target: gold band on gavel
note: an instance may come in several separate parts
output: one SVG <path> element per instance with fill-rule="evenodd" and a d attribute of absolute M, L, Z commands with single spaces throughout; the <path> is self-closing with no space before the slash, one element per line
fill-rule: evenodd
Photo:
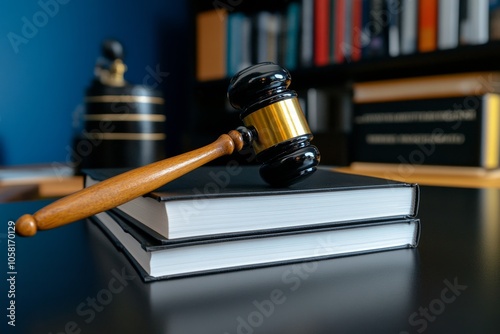
<path fill-rule="evenodd" d="M 257 133 L 257 139 L 253 144 L 254 149 L 257 154 L 268 148 L 296 137 L 312 133 L 311 132 L 308 125 L 297 98 L 293 98 L 277 102 L 249 114 L 242 120 L 246 128 L 254 128 Z"/>

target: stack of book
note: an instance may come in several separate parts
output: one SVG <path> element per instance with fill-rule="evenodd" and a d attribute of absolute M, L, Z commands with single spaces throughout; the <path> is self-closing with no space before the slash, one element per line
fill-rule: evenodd
<path fill-rule="evenodd" d="M 482 44 L 499 39 L 500 1 L 494 0 L 326 0 L 268 1 L 266 5 L 250 4 L 240 1 L 214 1 L 213 9 L 200 12 L 196 16 L 197 46 L 197 79 L 201 81 L 229 77 L 251 64 L 266 61 L 281 63 L 290 70 L 350 62 L 379 57 L 390 57 L 456 48 L 461 46 Z"/>
<path fill-rule="evenodd" d="M 407 184 L 383 179 L 339 173 L 328 169 L 321 169 L 302 182 L 287 188 L 271 188 L 260 179 L 257 166 L 226 166 L 202 167 L 142 197 L 137 198 L 109 211 L 97 214 L 91 218 L 133 263 L 145 281 L 258 267 L 394 249 L 417 247 L 420 233 L 420 222 L 417 216 L 419 197 L 419 187 L 415 184 Z M 86 171 L 86 187 L 116 175 L 123 170 L 97 169 Z"/>
<path fill-rule="evenodd" d="M 441 168 L 448 174 L 452 171 L 482 174 L 500 168 L 500 72 L 486 71 L 427 76 L 356 83 L 353 88 L 354 96 L 352 150 L 353 155 L 351 160 L 357 169 L 380 167 L 386 171 L 391 163 L 396 170 L 422 170 L 428 165 L 435 173 Z"/>

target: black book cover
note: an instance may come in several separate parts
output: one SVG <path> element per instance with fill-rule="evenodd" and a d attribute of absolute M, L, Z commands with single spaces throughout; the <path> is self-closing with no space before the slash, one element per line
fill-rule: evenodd
<path fill-rule="evenodd" d="M 369 0 L 365 2 L 369 7 L 367 22 L 362 22 L 365 24 L 364 33 L 366 37 L 366 44 L 362 51 L 362 56 L 367 59 L 372 58 L 384 57 L 388 56 L 388 8 L 385 0 Z"/>
<path fill-rule="evenodd" d="M 393 217 L 386 219 L 373 219 L 353 221 L 346 221 L 339 223 L 333 223 L 310 225 L 294 226 L 262 230 L 258 230 L 243 232 L 208 235 L 171 239 L 167 239 L 157 232 L 121 211 L 117 209 L 106 211 L 124 231 L 132 236 L 141 243 L 143 249 L 149 252 L 166 248 L 178 247 L 233 240 L 233 241 L 246 239 L 284 235 L 290 234 L 311 232 L 336 228 L 336 229 L 349 228 L 363 225 L 365 226 L 398 222 L 409 220 L 409 221 L 417 219 L 412 217 Z"/>
<path fill-rule="evenodd" d="M 410 224 L 415 224 L 415 230 L 414 241 L 411 243 L 389 248 L 381 248 L 364 251 L 351 252 L 340 254 L 335 254 L 323 256 L 316 256 L 313 260 L 318 260 L 338 257 L 342 257 L 359 254 L 364 254 L 395 249 L 409 248 L 413 248 L 417 247 L 420 240 L 421 230 L 421 224 L 419 219 L 413 218 L 406 218 L 383 220 L 377 220 L 347 224 L 324 226 L 319 227 L 273 231 L 272 232 L 233 236 L 221 236 L 204 239 L 192 238 L 181 240 L 164 240 L 158 235 L 147 230 L 141 228 L 115 212 L 106 212 L 124 232 L 131 235 L 141 246 L 144 251 L 151 253 L 177 247 L 185 247 L 223 242 L 243 240 L 258 238 L 270 238 L 295 234 L 304 234 L 325 231 L 348 229 L 354 229 L 369 226 L 395 224 L 405 223 Z M 297 259 L 253 264 L 190 272 L 165 276 L 156 277 L 149 275 L 114 233 L 110 231 L 98 217 L 94 216 L 89 220 L 97 225 L 111 241 L 118 250 L 124 253 L 134 266 L 145 282 L 182 277 L 196 276 L 208 274 L 274 266 L 289 263 L 301 262 L 313 259 L 311 258 L 299 258 Z"/>
<path fill-rule="evenodd" d="M 419 185 L 337 172 L 325 169 L 319 169 L 304 181 L 285 188 L 272 188 L 259 177 L 258 166 L 245 166 L 227 165 L 201 167 L 144 196 L 120 205 L 117 209 L 134 218 L 138 225 L 145 225 L 170 240 L 176 239 L 246 233 L 258 233 L 263 230 L 270 231 L 275 229 L 335 223 L 340 224 L 351 221 L 360 221 L 379 218 L 416 216 L 418 211 L 419 193 Z M 114 169 L 88 171 L 87 185 L 92 184 L 93 180 L 103 180 L 115 175 L 121 171 Z"/>
<path fill-rule="evenodd" d="M 499 102 L 496 94 L 488 94 L 483 96 L 476 96 L 441 98 L 416 100 L 392 101 L 375 103 L 357 104 L 354 108 L 353 133 L 353 154 L 352 161 L 362 162 L 397 163 L 424 165 L 442 165 L 495 168 L 498 164 L 498 157 L 491 161 L 492 156 L 487 152 L 494 151 L 493 156 L 498 156 L 498 130 L 500 126 L 494 114 L 499 112 L 490 106 L 491 101 L 496 101 L 492 105 Z"/>
<path fill-rule="evenodd" d="M 311 193 L 366 189 L 376 189 L 396 187 L 419 187 L 415 185 L 387 179 L 337 172 L 330 169 L 319 168 L 315 173 L 301 182 L 288 187 L 278 188 L 270 186 L 259 176 L 259 166 L 207 166 L 201 167 L 185 175 L 146 195 L 160 201 L 190 199 L 201 196 L 205 198 L 244 196 L 267 196 L 300 193 Z M 126 171 L 126 169 L 91 169 L 83 171 L 92 179 L 102 181 Z M 415 211 L 413 215 L 417 215 L 418 201 L 415 205 Z"/>

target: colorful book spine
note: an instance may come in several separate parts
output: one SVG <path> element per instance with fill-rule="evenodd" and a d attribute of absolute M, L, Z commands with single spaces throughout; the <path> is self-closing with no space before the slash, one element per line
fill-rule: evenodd
<path fill-rule="evenodd" d="M 422 52 L 426 52 L 435 51 L 437 48 L 437 15 L 438 7 L 437 0 L 419 0 L 418 21 L 418 51 Z"/>
<path fill-rule="evenodd" d="M 300 4 L 297 2 L 292 2 L 288 7 L 286 13 L 286 29 L 285 34 L 286 38 L 284 42 L 285 43 L 284 62 L 286 68 L 290 70 L 295 70 L 298 66 L 299 41 L 301 8 Z"/>
<path fill-rule="evenodd" d="M 239 12 L 232 13 L 228 16 L 227 31 L 227 67 L 226 72 L 228 76 L 232 76 L 238 71 L 239 67 L 243 60 L 243 52 L 242 47 L 240 43 L 243 37 L 243 25 L 244 15 Z"/>
<path fill-rule="evenodd" d="M 330 56 L 329 58 L 330 50 L 330 0 L 315 0 L 314 5 L 314 64 L 317 66 L 322 66 L 326 65 L 330 63 Z"/>
<path fill-rule="evenodd" d="M 197 35 L 196 39 L 197 45 L 196 62 L 197 66 L 196 70 L 197 78 L 200 81 L 219 79 L 226 76 L 227 61 L 226 57 L 227 41 L 227 19 L 228 13 L 224 10 L 220 9 L 218 10 L 208 11 L 199 13 L 196 18 L 197 30 Z"/>
<path fill-rule="evenodd" d="M 352 40 L 351 57 L 351 61 L 355 62 L 361 60 L 362 51 L 363 21 L 363 0 L 352 0 Z"/>
<path fill-rule="evenodd" d="M 345 0 L 335 0 L 332 15 L 334 31 L 331 33 L 335 35 L 334 42 L 334 46 L 333 63 L 342 63 L 347 57 L 349 59 L 351 46 L 350 41 L 350 31 L 349 27 L 350 21 L 348 14 L 348 5 Z"/>

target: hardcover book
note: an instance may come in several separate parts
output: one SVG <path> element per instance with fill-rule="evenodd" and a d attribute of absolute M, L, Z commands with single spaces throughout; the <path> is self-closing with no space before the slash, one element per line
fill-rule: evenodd
<path fill-rule="evenodd" d="M 327 169 L 319 169 L 306 180 L 286 188 L 274 188 L 267 185 L 258 174 L 258 166 L 228 166 L 208 166 L 202 167 L 169 183 L 155 191 L 119 206 L 118 209 L 168 239 L 244 233 L 256 231 L 319 225 L 391 217 L 400 217 L 415 216 L 418 208 L 419 189 L 417 185 L 337 172 Z M 87 170 L 86 187 L 125 171 L 113 169 Z"/>
<path fill-rule="evenodd" d="M 462 0 L 461 5 L 460 32 L 460 43 L 466 45 L 482 44 L 488 42 L 489 38 L 489 0 Z"/>
<path fill-rule="evenodd" d="M 314 3 L 314 66 L 322 66 L 326 65 L 330 63 L 330 58 L 329 54 L 330 48 L 330 35 L 331 31 L 330 26 L 330 0 L 316 0 Z"/>
<path fill-rule="evenodd" d="M 386 21 L 387 11 L 386 0 L 366 0 L 366 15 L 364 15 L 364 19 L 363 26 L 365 30 L 366 44 L 362 51 L 362 58 L 367 59 L 371 58 L 384 57 L 388 55 L 388 26 Z M 363 5 L 365 5 L 364 1 Z"/>
<path fill-rule="evenodd" d="M 352 62 L 358 61 L 361 59 L 363 43 L 363 25 L 362 27 L 363 21 L 363 0 L 353 0 L 352 3 L 352 45 L 350 59 Z"/>
<path fill-rule="evenodd" d="M 405 55 L 410 54 L 416 53 L 417 49 L 418 29 L 418 0 L 405 0 L 401 7 L 401 20 L 400 24 L 401 34 L 401 54 Z"/>
<path fill-rule="evenodd" d="M 315 22 L 314 13 L 314 0 L 302 0 L 301 22 L 300 39 L 300 46 L 299 50 L 300 54 L 300 63 L 299 61 L 301 67 L 311 67 L 314 63 L 314 20 Z"/>
<path fill-rule="evenodd" d="M 218 79 L 225 77 L 227 74 L 226 70 L 227 64 L 226 52 L 227 44 L 227 31 L 226 27 L 228 14 L 225 10 L 220 9 L 199 13 L 196 18 L 196 41 L 197 45 L 196 68 L 196 75 L 198 80 L 203 81 Z"/>
<path fill-rule="evenodd" d="M 438 23 L 437 19 L 438 15 L 438 0 L 419 0 L 418 23 L 418 51 L 422 52 L 426 52 L 435 51 L 437 48 L 437 39 Z"/>
<path fill-rule="evenodd" d="M 146 282 L 155 280 L 253 268 L 316 259 L 322 259 L 387 250 L 417 247 L 420 234 L 420 221 L 416 219 L 401 219 L 334 225 L 329 225 L 319 228 L 292 231 L 284 230 L 279 232 L 233 237 L 221 237 L 200 241 L 192 240 L 176 241 L 164 243 L 117 215 L 110 212 L 103 212 L 91 218 L 125 254 L 131 261 Z"/>
<path fill-rule="evenodd" d="M 251 23 L 250 17 L 240 12 L 228 14 L 227 31 L 227 65 L 226 76 L 233 76 L 241 70 L 251 65 L 251 42 L 250 37 Z"/>
<path fill-rule="evenodd" d="M 330 22 L 331 30 L 331 43 L 330 47 L 332 56 L 331 57 L 331 63 L 343 63 L 345 59 L 350 59 L 350 54 L 351 42 L 350 35 L 351 29 L 350 23 L 352 14 L 349 7 L 348 2 L 349 1 L 341 0 L 332 1 L 330 6 L 331 16 L 331 24 Z"/>
<path fill-rule="evenodd" d="M 401 0 L 387 0 L 388 8 L 387 10 L 388 14 L 388 53 L 391 57 L 395 57 L 400 55 L 401 33 L 401 14 L 404 4 L 402 4 Z"/>
<path fill-rule="evenodd" d="M 349 256 L 321 261 L 312 261 L 210 275 L 203 275 L 155 284 L 131 284 L 128 289 L 133 289 L 133 293 L 120 295 L 120 302 L 149 306 L 146 313 L 149 319 L 164 319 L 168 314 L 168 331 L 174 333 L 236 333 L 264 332 L 283 333 L 303 324 L 303 319 L 323 319 L 330 322 L 337 333 L 365 333 L 368 328 L 377 328 L 378 333 L 392 333 L 408 327 L 409 307 L 417 297 L 421 279 L 421 269 L 418 250 L 412 249 L 402 249 L 385 252 L 378 252 L 357 256 Z M 86 225 L 94 244 L 97 269 L 109 274 L 110 266 L 122 265 L 130 273 L 133 269 L 128 258 L 116 249 L 99 227 L 91 223 Z M 296 302 L 288 303 L 289 299 L 282 298 L 283 304 L 275 304 L 275 313 L 265 320 L 265 326 L 253 327 L 248 324 L 255 313 L 253 307 L 268 299 L 271 291 L 283 292 L 283 297 L 293 297 Z M 150 321 L 151 326 L 144 328 L 144 324 L 137 326 L 145 333 L 159 332 L 155 321 Z M 193 321 L 193 314 L 204 314 L 198 321 Z M 282 306 L 286 306 L 286 312 L 278 312 Z M 248 295 L 253 297 L 254 303 L 249 303 Z M 349 298 L 353 292 L 360 298 Z M 240 323 L 235 319 L 243 314 Z M 307 284 L 314 278 L 314 284 Z M 361 299 L 364 306 L 359 307 Z M 400 321 L 388 321 L 395 318 Z M 387 298 L 389 292 L 392 298 Z"/>
<path fill-rule="evenodd" d="M 484 71 L 480 72 L 474 72 L 458 73 L 406 78 L 381 80 L 355 83 L 353 86 L 353 99 L 354 103 L 358 104 L 378 102 L 387 102 L 399 100 L 406 100 L 427 99 L 449 97 L 461 97 L 482 95 L 488 93 L 500 93 L 500 72 L 496 71 Z"/>
<path fill-rule="evenodd" d="M 286 12 L 286 19 L 285 24 L 286 28 L 284 36 L 284 48 L 285 50 L 283 60 L 285 66 L 288 70 L 292 71 L 298 68 L 299 62 L 300 35 L 301 29 L 300 30 L 301 20 L 301 7 L 300 3 L 293 2 L 288 5 Z"/>
<path fill-rule="evenodd" d="M 478 167 L 486 169 L 494 169 L 500 167 L 500 94 L 485 94 L 483 95 L 385 102 L 361 103 L 354 106 L 353 141 L 353 154 L 352 161 L 361 162 L 393 163 L 419 165 L 436 165 L 470 167 Z"/>
<path fill-rule="evenodd" d="M 460 10 L 460 0 L 440 0 L 438 4 L 438 49 L 449 49 L 456 48 L 459 44 L 460 28 L 459 30 Z"/>

